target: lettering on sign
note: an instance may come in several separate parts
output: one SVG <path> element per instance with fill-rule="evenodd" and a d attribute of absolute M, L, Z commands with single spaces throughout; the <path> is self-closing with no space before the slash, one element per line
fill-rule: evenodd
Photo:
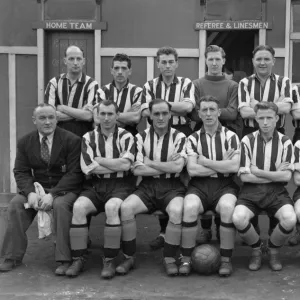
<path fill-rule="evenodd" d="M 90 30 L 94 29 L 93 27 L 93 23 L 91 22 L 75 22 L 49 21 L 45 21 L 45 29 L 54 30 L 54 29 L 67 30 Z"/>
<path fill-rule="evenodd" d="M 255 21 L 207 21 L 203 22 L 199 22 L 195 24 L 195 30 L 246 30 L 252 30 L 267 29 L 271 29 L 271 25 L 269 22 Z"/>

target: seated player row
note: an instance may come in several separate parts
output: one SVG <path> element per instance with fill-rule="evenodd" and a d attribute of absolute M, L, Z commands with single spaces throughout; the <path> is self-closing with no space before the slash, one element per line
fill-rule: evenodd
<path fill-rule="evenodd" d="M 260 269 L 262 258 L 262 243 L 249 220 L 263 209 L 280 221 L 271 234 L 268 243 L 270 265 L 273 270 L 281 270 L 278 250 L 292 231 L 296 223 L 296 213 L 284 185 L 290 180 L 294 165 L 293 147 L 289 138 L 276 130 L 278 108 L 274 103 L 266 102 L 258 103 L 255 108 L 257 122 L 260 129 L 243 138 L 241 147 L 237 135 L 220 124 L 218 119 L 220 112 L 217 98 L 205 96 L 200 99 L 199 116 L 203 122 L 203 127 L 186 139 L 185 135 L 168 125 L 171 117 L 170 104 L 158 98 L 149 104 L 152 126 L 136 136 L 136 146 L 132 134 L 116 125 L 118 117 L 118 106 L 112 101 L 102 101 L 94 107 L 94 120 L 101 125 L 83 136 L 80 161 L 80 139 L 56 126 L 57 119 L 54 107 L 48 104 L 41 104 L 34 111 L 33 120 L 39 130 L 28 135 L 19 141 L 14 172 L 20 193 L 9 204 L 8 228 L 5 235 L 1 253 L 6 259 L 0 267 L 0 271 L 9 271 L 21 263 L 27 247 L 26 231 L 36 214 L 36 209 L 47 210 L 53 207 L 56 242 L 56 260 L 62 264 L 54 271 L 58 275 L 77 276 L 83 269 L 88 253 L 87 248 L 88 236 L 87 215 L 106 211 L 106 222 L 104 232 L 104 256 L 101 277 L 110 279 L 116 274 L 126 274 L 134 267 L 136 247 L 136 226 L 135 215 L 160 209 L 169 215 L 163 254 L 165 271 L 169 275 L 188 275 L 191 271 L 191 253 L 196 244 L 197 222 L 198 215 L 209 209 L 215 210 L 221 217 L 220 235 L 221 239 L 221 265 L 219 271 L 220 276 L 229 276 L 232 272 L 231 258 L 234 246 L 235 227 L 241 236 L 253 249 L 249 269 L 256 270 Z M 188 173 L 192 177 L 186 190 L 178 176 L 187 162 Z M 299 183 L 299 142 L 295 146 L 295 182 Z M 37 180 L 45 189 L 47 193 L 43 198 L 35 194 L 33 184 Z M 239 194 L 232 175 L 238 171 L 244 184 Z M 121 247 L 125 258 L 120 265 L 116 266 L 115 259 Z M 131 167 L 135 176 L 143 176 L 142 180 L 136 189 L 134 177 L 128 174 Z M 80 165 L 83 172 L 93 176 L 85 182 L 81 191 L 82 175 Z M 179 265 L 175 258 L 179 246 L 182 254 Z M 23 204 L 28 201 L 33 208 L 25 210 Z M 299 218 L 300 211 L 296 202 L 295 209 Z M 295 201 L 299 197 L 296 190 Z M 46 142 L 48 151 L 44 147 Z"/>

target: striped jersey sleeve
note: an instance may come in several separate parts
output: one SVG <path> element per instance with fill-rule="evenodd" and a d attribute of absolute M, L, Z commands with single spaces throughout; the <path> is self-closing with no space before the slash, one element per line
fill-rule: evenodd
<path fill-rule="evenodd" d="M 100 156 L 100 154 L 96 146 L 97 138 L 96 132 L 95 130 L 85 134 L 82 139 L 81 154 L 81 161 L 80 161 L 82 172 L 87 175 L 91 173 L 99 164 L 94 160 L 94 158 Z"/>
<path fill-rule="evenodd" d="M 131 133 L 130 133 L 124 129 L 119 128 L 120 132 L 119 137 L 120 149 L 121 153 L 120 154 L 120 158 L 125 158 L 129 160 L 130 160 L 131 163 L 133 163 L 135 159 L 135 147 L 134 138 Z"/>
<path fill-rule="evenodd" d="M 300 109 L 300 96 L 299 92 L 300 90 L 300 86 L 295 85 L 292 89 L 292 97 L 293 103 L 291 111 L 292 110 Z"/>

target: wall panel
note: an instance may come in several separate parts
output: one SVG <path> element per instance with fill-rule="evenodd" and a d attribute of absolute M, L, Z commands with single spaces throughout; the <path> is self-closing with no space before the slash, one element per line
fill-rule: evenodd
<path fill-rule="evenodd" d="M 108 30 L 103 32 L 102 47 L 128 47 L 132 48 L 139 47 L 152 48 L 167 45 L 184 48 L 198 48 L 198 32 L 194 30 L 195 23 L 200 20 L 200 0 L 144 0 L 102 0 L 102 20 L 108 22 Z"/>
<path fill-rule="evenodd" d="M 31 131 L 35 128 L 32 122 L 32 113 L 33 109 L 37 104 L 37 57 L 28 55 L 17 55 L 16 60 L 16 109 L 17 131 L 17 138 L 19 138 Z"/>

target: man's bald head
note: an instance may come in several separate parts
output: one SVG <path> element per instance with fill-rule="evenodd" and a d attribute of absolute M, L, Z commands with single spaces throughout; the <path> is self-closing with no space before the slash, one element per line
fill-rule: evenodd
<path fill-rule="evenodd" d="M 73 51 L 77 52 L 81 52 L 83 57 L 84 57 L 84 53 L 83 49 L 80 48 L 80 47 L 73 45 L 71 45 L 67 47 L 65 51 L 65 57 L 67 57 L 68 53 L 72 52 Z"/>

